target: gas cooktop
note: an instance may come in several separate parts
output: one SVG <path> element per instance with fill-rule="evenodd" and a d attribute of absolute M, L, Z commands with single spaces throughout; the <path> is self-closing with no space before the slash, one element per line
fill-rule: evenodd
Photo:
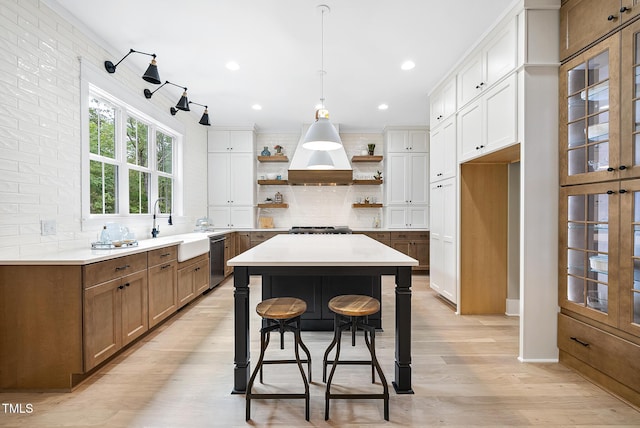
<path fill-rule="evenodd" d="M 347 226 L 293 226 L 289 231 L 290 234 L 351 234 L 352 230 Z"/>

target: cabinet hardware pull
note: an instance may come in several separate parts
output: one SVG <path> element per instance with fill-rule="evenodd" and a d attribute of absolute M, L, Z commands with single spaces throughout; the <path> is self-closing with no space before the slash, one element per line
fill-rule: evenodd
<path fill-rule="evenodd" d="M 620 192 L 618 193 L 623 194 L 627 192 L 625 189 L 622 189 L 618 191 Z"/>
<path fill-rule="evenodd" d="M 632 9 L 625 6 L 624 6 L 620 8 L 620 13 L 623 13 L 631 10 Z"/>
<path fill-rule="evenodd" d="M 613 172 L 615 169 L 611 167 L 608 167 L 607 170 L 609 172 Z"/>
<path fill-rule="evenodd" d="M 115 269 L 116 271 L 120 271 L 128 269 L 130 266 L 131 265 L 127 265 L 123 266 L 117 267 Z"/>
<path fill-rule="evenodd" d="M 611 190 L 608 190 L 606 193 L 609 195 L 616 193 L 615 192 Z"/>
<path fill-rule="evenodd" d="M 121 290 L 124 289 L 124 285 L 121 285 L 117 288 Z"/>
<path fill-rule="evenodd" d="M 590 343 L 584 342 L 575 337 L 570 337 L 570 339 L 582 345 L 583 346 L 588 347 Z"/>
<path fill-rule="evenodd" d="M 625 165 L 621 165 L 620 167 L 619 165 L 619 170 L 625 170 L 626 168 L 626 166 Z"/>
<path fill-rule="evenodd" d="M 614 15 L 609 15 L 607 18 L 608 21 L 613 21 L 617 19 L 618 18 Z"/>
<path fill-rule="evenodd" d="M 163 270 L 172 266 L 169 264 L 167 265 L 165 265 L 161 266 L 161 270 Z"/>
<path fill-rule="evenodd" d="M 130 283 L 128 282 L 124 284 L 125 287 L 129 287 L 130 285 Z"/>
<path fill-rule="evenodd" d="M 172 254 L 170 253 L 164 253 L 160 256 L 163 257 L 169 256 Z"/>

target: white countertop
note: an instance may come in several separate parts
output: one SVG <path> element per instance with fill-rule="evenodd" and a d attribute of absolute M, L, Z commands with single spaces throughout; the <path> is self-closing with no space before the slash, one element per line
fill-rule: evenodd
<path fill-rule="evenodd" d="M 197 232 L 165 236 L 157 238 L 142 240 L 138 242 L 138 246 L 132 247 L 124 247 L 107 250 L 99 250 L 88 248 L 73 249 L 56 252 L 50 252 L 25 256 L 19 256 L 13 259 L 0 259 L 0 266 L 5 265 L 83 265 L 102 261 L 173 245 L 177 245 L 183 242 L 194 239 L 199 239 L 226 234 L 229 231 L 217 231 L 213 232 Z"/>
<path fill-rule="evenodd" d="M 322 235 L 301 235 L 282 234 L 274 237 L 229 260 L 228 266 L 418 266 L 418 261 L 396 250 L 365 235 L 357 234 Z"/>

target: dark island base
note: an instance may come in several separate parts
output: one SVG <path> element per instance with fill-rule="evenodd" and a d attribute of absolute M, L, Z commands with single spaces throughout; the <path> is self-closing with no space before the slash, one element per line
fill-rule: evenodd
<path fill-rule="evenodd" d="M 302 330 L 311 331 L 333 331 L 334 314 L 328 308 L 329 299 L 339 295 L 354 294 L 366 295 L 378 299 L 381 303 L 381 311 L 369 317 L 369 324 L 378 329 L 382 328 L 381 276 L 356 276 L 352 275 L 342 276 L 328 276 L 262 275 L 262 300 L 274 297 L 297 297 L 307 302 L 307 311 L 302 315 L 301 324 Z"/>

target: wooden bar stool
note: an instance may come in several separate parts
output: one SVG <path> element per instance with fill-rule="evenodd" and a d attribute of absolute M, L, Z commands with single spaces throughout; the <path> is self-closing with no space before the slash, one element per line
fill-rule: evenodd
<path fill-rule="evenodd" d="M 332 298 L 327 305 L 334 314 L 334 337 L 324 354 L 323 363 L 323 383 L 326 379 L 326 371 L 328 364 L 332 365 L 327 384 L 325 398 L 325 420 L 329 419 L 329 411 L 330 399 L 384 399 L 384 419 L 389 421 L 389 392 L 386 380 L 375 353 L 375 328 L 367 324 L 367 317 L 378 312 L 380 308 L 380 302 L 374 298 L 362 295 L 343 295 Z M 383 392 L 378 394 L 331 394 L 331 384 L 336 369 L 339 364 L 350 365 L 371 365 L 372 383 L 375 383 L 375 370 L 377 372 L 383 387 Z M 355 337 L 357 329 L 364 331 L 365 342 L 372 360 L 339 360 L 342 331 L 351 330 L 352 334 L 352 346 L 355 346 Z M 331 363 L 328 359 L 329 354 L 334 347 L 336 348 L 334 359 Z M 372 339 L 369 341 L 369 334 Z"/>
<path fill-rule="evenodd" d="M 311 357 L 309 351 L 302 341 L 300 333 L 300 318 L 307 308 L 306 303 L 300 299 L 289 297 L 281 297 L 264 300 L 256 306 L 256 312 L 266 321 L 266 325 L 261 328 L 261 347 L 260 356 L 247 386 L 246 393 L 246 421 L 250 420 L 251 399 L 265 399 L 288 398 L 305 400 L 305 419 L 309 422 L 309 403 L 310 399 L 309 386 L 302 364 L 304 362 L 308 362 L 309 380 L 311 379 Z M 287 364 L 296 362 L 302 376 L 305 387 L 305 393 L 251 393 L 253 384 L 258 372 L 260 372 L 260 380 L 262 384 L 262 368 L 264 364 Z M 282 337 L 286 331 L 294 333 L 294 340 L 295 360 L 264 360 L 265 352 L 269 342 L 271 331 L 279 331 L 281 335 L 281 348 L 283 349 Z M 307 356 L 307 360 L 300 360 L 299 345 Z"/>

